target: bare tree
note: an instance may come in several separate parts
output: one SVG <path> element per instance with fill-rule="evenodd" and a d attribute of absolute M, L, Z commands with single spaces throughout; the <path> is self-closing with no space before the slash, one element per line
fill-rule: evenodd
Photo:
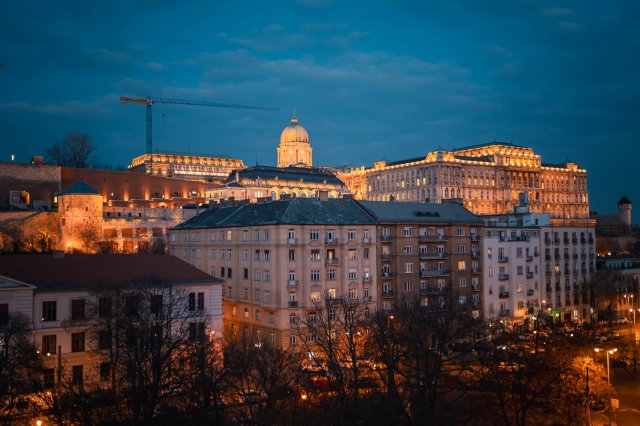
<path fill-rule="evenodd" d="M 94 253 L 100 241 L 101 233 L 100 227 L 96 224 L 91 222 L 85 222 L 76 229 L 76 233 L 78 237 L 82 241 L 83 247 L 83 251 L 86 253 Z"/>
<path fill-rule="evenodd" d="M 70 133 L 60 142 L 55 144 L 46 150 L 45 153 L 48 161 L 58 165 L 67 167 L 84 168 L 90 167 L 94 162 L 93 156 L 95 148 L 88 135 L 75 133 Z"/>

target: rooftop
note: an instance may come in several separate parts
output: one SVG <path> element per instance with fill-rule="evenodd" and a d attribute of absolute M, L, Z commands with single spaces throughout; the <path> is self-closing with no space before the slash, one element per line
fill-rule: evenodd
<path fill-rule="evenodd" d="M 455 203 L 428 203 L 406 202 L 364 201 L 358 202 L 368 211 L 372 214 L 377 221 L 384 222 L 427 222 L 438 223 L 465 222 L 483 224 L 482 219 L 469 211 L 459 204 Z"/>
<path fill-rule="evenodd" d="M 341 186 L 345 186 L 343 182 L 339 180 L 336 176 L 320 168 L 285 167 L 283 168 L 267 166 L 257 166 L 235 171 L 228 177 L 227 184 L 236 181 L 236 175 L 241 184 L 243 180 L 251 180 L 255 181 L 259 179 L 266 180 L 271 180 L 275 179 L 287 181 L 300 181 L 301 179 L 305 182 L 320 183 L 324 183 Z"/>
<path fill-rule="evenodd" d="M 61 192 L 61 195 L 78 194 L 100 195 L 100 193 L 81 179 L 76 181 L 73 185 L 66 189 Z"/>
<path fill-rule="evenodd" d="M 0 275 L 34 285 L 43 290 L 54 290 L 79 287 L 83 288 L 99 285 L 128 285 L 146 277 L 152 276 L 175 284 L 220 283 L 224 281 L 213 277 L 176 257 L 167 255 L 140 255 L 110 254 L 100 255 L 66 254 L 62 257 L 55 257 L 51 254 L 26 254 L 22 255 L 0 255 Z"/>

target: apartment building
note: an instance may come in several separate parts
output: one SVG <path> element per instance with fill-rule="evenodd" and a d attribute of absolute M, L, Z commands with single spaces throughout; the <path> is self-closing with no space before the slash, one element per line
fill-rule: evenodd
<path fill-rule="evenodd" d="M 482 285 L 481 262 L 483 221 L 456 202 L 438 204 L 407 202 L 403 203 L 391 202 L 361 201 L 361 205 L 375 217 L 377 224 L 378 292 L 381 309 L 391 310 L 396 304 L 418 304 L 438 312 L 450 299 L 464 312 L 474 319 L 482 318 L 481 305 Z"/>
<path fill-rule="evenodd" d="M 365 309 L 374 309 L 377 301 L 375 272 L 378 268 L 375 249 L 377 240 L 375 220 L 352 199 L 323 199 L 296 198 L 257 204 L 243 203 L 233 206 L 215 207 L 175 227 L 170 233 L 171 253 L 202 270 L 226 281 L 223 300 L 224 310 L 224 333 L 227 340 L 243 339 L 253 343 L 270 342 L 282 347 L 294 347 L 298 342 L 297 317 L 311 315 L 320 309 L 330 309 L 344 298 L 360 301 Z"/>
<path fill-rule="evenodd" d="M 108 367 L 101 356 L 104 342 L 96 336 L 93 328 L 102 308 L 97 313 L 91 308 L 109 302 L 98 300 L 95 291 L 115 285 L 134 286 L 139 285 L 139 278 L 152 276 L 169 282 L 187 296 L 193 321 L 206 325 L 205 333 L 210 336 L 222 336 L 222 281 L 211 276 L 172 256 L 128 255 L 70 255 L 59 252 L 55 254 L 8 255 L 0 256 L 0 322 L 20 313 L 31 320 L 33 340 L 45 360 L 44 384 L 52 387 L 60 366 L 75 384 L 109 379 Z"/>
<path fill-rule="evenodd" d="M 500 320 L 516 324 L 523 324 L 533 315 L 541 310 L 558 322 L 578 322 L 589 318 L 586 284 L 595 270 L 595 221 L 586 219 L 556 219 L 547 214 L 531 214 L 526 207 L 519 207 L 514 213 L 497 216 L 484 216 L 485 224 L 484 242 L 485 248 L 483 259 L 485 266 L 484 278 L 486 285 L 484 293 L 486 319 L 491 320 Z"/>

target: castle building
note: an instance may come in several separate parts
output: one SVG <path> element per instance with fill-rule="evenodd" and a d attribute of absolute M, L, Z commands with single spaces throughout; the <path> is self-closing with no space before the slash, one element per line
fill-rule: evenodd
<path fill-rule="evenodd" d="M 158 152 L 150 154 L 145 154 L 132 159 L 131 163 L 128 167 L 129 171 L 161 176 L 173 177 L 210 182 L 222 181 L 228 177 L 231 172 L 245 167 L 242 160 L 223 157 L 214 157 L 205 155 L 171 152 Z"/>
<path fill-rule="evenodd" d="M 309 137 L 305 128 L 299 124 L 297 119 L 294 114 L 291 124 L 284 129 L 281 134 L 279 147 L 277 149 L 277 167 L 288 167 L 292 166 L 299 167 L 310 167 L 313 165 L 312 158 L 312 149 L 309 141 Z"/>
<path fill-rule="evenodd" d="M 347 185 L 356 199 L 379 201 L 389 200 L 402 201 L 428 201 L 438 203 L 448 199 L 461 199 L 468 210 L 476 214 L 502 214 L 513 210 L 518 204 L 518 195 L 523 192 L 529 194 L 531 213 L 549 213 L 552 217 L 571 218 L 589 218 L 589 204 L 587 188 L 587 171 L 579 168 L 576 163 L 555 164 L 543 163 L 541 157 L 530 148 L 515 145 L 511 143 L 495 142 L 448 151 L 440 150 L 429 152 L 426 156 L 391 162 L 381 161 L 368 168 L 362 167 L 337 175 Z"/>

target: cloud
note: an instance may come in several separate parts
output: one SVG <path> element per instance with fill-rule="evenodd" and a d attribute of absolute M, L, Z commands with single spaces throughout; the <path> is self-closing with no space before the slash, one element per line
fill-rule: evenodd
<path fill-rule="evenodd" d="M 573 10 L 566 8 L 552 8 L 550 9 L 544 9 L 540 11 L 540 15 L 546 17 L 564 17 L 573 14 Z"/>
<path fill-rule="evenodd" d="M 150 62 L 146 64 L 146 68 L 153 71 L 162 71 L 165 69 L 164 65 L 158 62 Z"/>
<path fill-rule="evenodd" d="M 558 21 L 558 26 L 563 29 L 569 31 L 574 31 L 578 29 L 578 27 L 577 23 L 573 22 L 565 21 L 560 21 L 559 23 Z"/>

